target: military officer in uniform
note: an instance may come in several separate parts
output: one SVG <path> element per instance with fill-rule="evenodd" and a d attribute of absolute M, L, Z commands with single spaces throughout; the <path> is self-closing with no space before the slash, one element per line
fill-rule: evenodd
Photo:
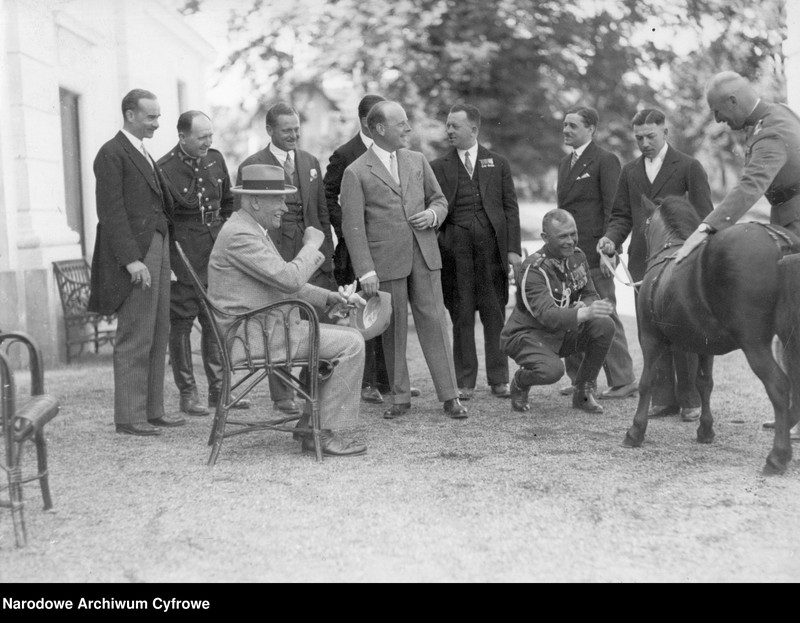
<path fill-rule="evenodd" d="M 174 200 L 173 227 L 173 240 L 180 243 L 193 267 L 207 286 L 207 265 L 214 242 L 222 225 L 233 212 L 233 197 L 228 169 L 221 153 L 211 147 L 213 136 L 212 122 L 203 112 L 191 110 L 180 115 L 177 126 L 179 143 L 157 162 L 166 179 Z M 175 382 L 180 392 L 180 410 L 190 415 L 203 416 L 210 412 L 200 402 L 192 365 L 191 333 L 195 318 L 199 318 L 201 329 L 201 354 L 208 385 L 208 407 L 216 408 L 221 388 L 221 358 L 209 320 L 201 308 L 199 298 L 173 244 L 170 244 L 171 266 L 176 279 L 171 285 L 169 354 Z M 248 408 L 248 401 L 239 400 L 236 408 Z"/>
<path fill-rule="evenodd" d="M 596 380 L 614 338 L 615 326 L 613 319 L 614 305 L 605 299 L 599 299 L 591 278 L 587 257 L 577 246 L 578 235 L 575 220 L 569 212 L 555 208 L 544 215 L 541 238 L 546 243 L 538 252 L 528 257 L 520 267 L 515 306 L 501 333 L 500 342 L 502 351 L 515 360 L 520 366 L 510 384 L 512 408 L 517 411 L 529 411 L 528 394 L 531 386 L 553 384 L 565 374 L 565 368 L 561 359 L 575 353 L 585 353 L 575 376 L 572 406 L 589 412 L 603 412 L 595 396 Z"/>
<path fill-rule="evenodd" d="M 704 220 L 679 251 L 677 261 L 684 258 L 710 235 L 735 223 L 764 195 L 771 204 L 770 222 L 787 228 L 800 236 L 800 118 L 785 105 L 763 101 L 745 78 L 735 72 L 727 71 L 716 74 L 708 83 L 706 92 L 707 102 L 717 122 L 726 122 L 732 130 L 747 130 L 745 165 L 739 181 L 727 194 L 722 201 Z"/>
<path fill-rule="evenodd" d="M 690 236 L 678 252 L 676 262 L 680 262 L 710 235 L 735 223 L 764 195 L 771 205 L 770 223 L 784 227 L 800 236 L 800 117 L 786 105 L 763 101 L 744 77 L 731 71 L 717 73 L 709 82 L 706 91 L 707 102 L 717 122 L 724 122 L 733 130 L 745 130 L 747 134 L 744 169 L 738 182 Z M 800 439 L 800 423 L 791 430 L 792 439 Z M 765 428 L 774 428 L 774 420 L 764 423 Z"/>

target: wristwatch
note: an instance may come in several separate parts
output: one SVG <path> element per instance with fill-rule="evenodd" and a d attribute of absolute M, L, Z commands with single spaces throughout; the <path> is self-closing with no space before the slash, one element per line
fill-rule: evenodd
<path fill-rule="evenodd" d="M 697 230 L 700 232 L 708 234 L 712 234 L 716 232 L 716 229 L 709 224 L 705 222 L 703 222 L 698 226 Z"/>

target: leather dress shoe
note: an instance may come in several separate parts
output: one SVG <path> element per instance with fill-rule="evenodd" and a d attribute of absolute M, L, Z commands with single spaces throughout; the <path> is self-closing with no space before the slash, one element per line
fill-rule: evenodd
<path fill-rule="evenodd" d="M 154 436 L 161 435 L 162 431 L 158 428 L 150 424 L 140 423 L 132 423 L 130 424 L 116 424 L 116 432 L 126 434 L 140 436 Z"/>
<path fill-rule="evenodd" d="M 374 387 L 383 394 L 391 394 L 391 386 L 378 384 Z M 410 386 L 410 397 L 418 397 L 421 395 L 421 391 L 418 387 Z"/>
<path fill-rule="evenodd" d="M 569 385 L 569 386 L 562 387 L 559 391 L 560 395 L 567 396 L 572 395 L 574 391 L 574 387 L 573 385 Z"/>
<path fill-rule="evenodd" d="M 700 406 L 695 408 L 680 408 L 680 416 L 682 421 L 687 422 L 695 421 L 699 419 L 701 415 L 701 410 Z"/>
<path fill-rule="evenodd" d="M 384 411 L 383 416 L 386 419 L 393 419 L 397 417 L 401 416 L 405 414 L 409 411 L 411 407 L 411 403 L 398 403 L 400 404 L 395 404 L 388 410 Z"/>
<path fill-rule="evenodd" d="M 575 389 L 572 396 L 572 407 L 591 413 L 601 413 L 604 409 L 597 401 L 594 394 L 594 387 L 593 383 L 586 382 L 575 386 Z"/>
<path fill-rule="evenodd" d="M 320 441 L 323 456 L 332 456 L 336 457 L 351 456 L 357 456 L 365 454 L 367 449 L 365 445 L 352 440 L 347 440 L 340 437 L 329 430 L 322 430 L 320 433 Z M 313 438 L 309 436 L 303 439 L 302 449 L 306 452 L 315 452 Z"/>
<path fill-rule="evenodd" d="M 182 426 L 186 424 L 186 420 L 182 417 L 177 417 L 173 418 L 163 415 L 161 417 L 153 419 L 149 419 L 148 422 L 150 424 L 159 427 L 177 427 Z"/>
<path fill-rule="evenodd" d="M 294 400 L 290 398 L 277 401 L 273 403 L 274 408 L 286 414 L 291 415 L 296 415 L 300 413 L 300 409 Z"/>
<path fill-rule="evenodd" d="M 205 416 L 209 414 L 209 410 L 199 402 L 196 396 L 196 389 L 195 394 L 190 396 L 180 396 L 179 407 L 180 412 L 184 413 L 191 416 Z"/>
<path fill-rule="evenodd" d="M 508 383 L 499 383 L 491 386 L 491 391 L 494 396 L 500 398 L 510 398 L 511 396 Z"/>
<path fill-rule="evenodd" d="M 461 404 L 458 398 L 454 398 L 446 401 L 443 404 L 443 409 L 448 416 L 454 419 L 464 419 L 468 417 L 467 412 L 467 408 Z"/>
<path fill-rule="evenodd" d="M 599 394 L 599 399 L 620 399 L 634 396 L 638 394 L 638 382 L 634 381 L 626 385 L 613 386 L 605 390 Z"/>
<path fill-rule="evenodd" d="M 368 386 L 361 389 L 361 399 L 367 403 L 378 404 L 382 404 L 384 400 L 380 392 L 376 388 L 371 386 Z"/>
<path fill-rule="evenodd" d="M 231 407 L 233 409 L 245 410 L 250 408 L 252 404 L 250 400 L 242 398 Z"/>
<path fill-rule="evenodd" d="M 652 418 L 665 417 L 680 414 L 680 408 L 676 405 L 652 405 L 648 412 L 648 418 Z"/>
<path fill-rule="evenodd" d="M 775 422 L 774 420 L 770 420 L 763 423 L 762 426 L 765 429 L 774 429 L 775 427 Z"/>
<path fill-rule="evenodd" d="M 474 388 L 458 388 L 459 395 L 459 399 L 464 401 L 468 401 L 472 399 L 474 394 Z"/>

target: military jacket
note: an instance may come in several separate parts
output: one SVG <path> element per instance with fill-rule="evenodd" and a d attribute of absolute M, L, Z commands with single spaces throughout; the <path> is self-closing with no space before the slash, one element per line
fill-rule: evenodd
<path fill-rule="evenodd" d="M 564 259 L 555 258 L 545 246 L 522 262 L 518 275 L 516 303 L 502 333 L 504 338 L 509 339 L 519 332 L 533 332 L 558 352 L 567 332 L 578 330 L 578 303 L 591 304 L 598 296 L 590 276 L 588 261 L 583 251 L 577 248 L 573 255 Z"/>
<path fill-rule="evenodd" d="M 157 162 L 169 182 L 175 202 L 174 215 L 178 220 L 185 218 L 202 221 L 207 225 L 220 225 L 232 214 L 234 201 L 229 173 L 222 154 L 218 150 L 210 149 L 205 157 L 194 158 L 186 154 L 178 144 Z"/>
<path fill-rule="evenodd" d="M 800 218 L 800 118 L 784 104 L 769 103 L 761 101 L 745 122 L 747 137 L 744 168 L 739 181 L 728 193 L 719 205 L 703 220 L 717 229 L 722 229 L 734 224 L 764 195 L 771 204 L 771 223 L 785 226 Z"/>

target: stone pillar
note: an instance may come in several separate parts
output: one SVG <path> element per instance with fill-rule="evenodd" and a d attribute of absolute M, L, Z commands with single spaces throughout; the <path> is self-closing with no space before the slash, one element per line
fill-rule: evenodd
<path fill-rule="evenodd" d="M 5 0 L 2 4 L 2 65 L 4 81 L 0 135 L 2 139 L 1 174 L 3 195 L 2 224 L 6 229 L 0 247 L 8 253 L 0 259 L 0 273 L 12 272 L 16 276 L 0 274 L 3 298 L 17 311 L 16 322 L 6 314 L 0 328 L 22 330 L 32 335 L 42 349 L 47 365 L 55 364 L 63 348 L 63 332 L 60 303 L 51 264 L 55 260 L 82 257 L 78 233 L 69 229 L 66 217 L 62 158 L 60 104 L 58 91 L 56 33 L 52 2 L 39 0 Z"/>

